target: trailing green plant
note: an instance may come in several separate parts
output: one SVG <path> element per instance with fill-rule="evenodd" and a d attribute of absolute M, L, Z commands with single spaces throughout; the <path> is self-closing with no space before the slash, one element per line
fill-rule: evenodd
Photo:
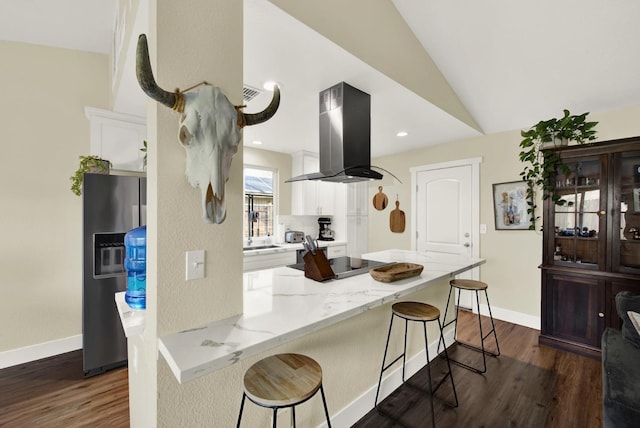
<path fill-rule="evenodd" d="M 543 200 L 550 198 L 557 205 L 573 205 L 555 192 L 554 178 L 558 172 L 566 176 L 569 172 L 569 167 L 562 162 L 559 153 L 553 149 L 554 143 L 558 146 L 567 145 L 570 140 L 580 144 L 594 140 L 596 132 L 595 127 L 598 122 L 586 122 L 588 112 L 578 115 L 572 115 L 565 108 L 563 117 L 559 119 L 555 118 L 541 121 L 529 129 L 521 131 L 522 140 L 520 146 L 519 160 L 525 164 L 520 175 L 527 185 L 527 212 L 531 223 L 529 230 L 535 230 L 536 221 L 540 218 L 536 214 L 537 191 L 541 191 Z"/>
<path fill-rule="evenodd" d="M 110 161 L 102 159 L 98 156 L 91 155 L 87 156 L 79 156 L 80 161 L 77 171 L 69 178 L 72 181 L 71 190 L 74 194 L 81 196 L 82 190 L 83 174 L 89 172 L 108 172 L 111 165 Z"/>
<path fill-rule="evenodd" d="M 147 164 L 147 141 L 145 140 L 143 140 L 143 148 L 140 149 L 140 151 L 144 153 L 143 162 L 143 166 L 146 170 Z"/>

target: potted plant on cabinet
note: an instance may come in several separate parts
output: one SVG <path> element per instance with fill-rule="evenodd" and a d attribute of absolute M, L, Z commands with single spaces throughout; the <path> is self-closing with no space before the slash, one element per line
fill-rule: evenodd
<path fill-rule="evenodd" d="M 97 156 L 91 155 L 89 156 L 79 156 L 80 161 L 78 168 L 74 174 L 70 179 L 72 181 L 71 190 L 74 194 L 80 196 L 82 192 L 83 173 L 109 174 L 109 172 L 111 165 L 110 161 L 102 159 Z"/>
<path fill-rule="evenodd" d="M 143 162 L 143 169 L 147 170 L 146 169 L 147 165 L 147 141 L 145 140 L 143 140 L 143 147 L 139 150 L 144 153 Z"/>
<path fill-rule="evenodd" d="M 554 192 L 555 188 L 552 179 L 558 171 L 566 175 L 569 171 L 569 167 L 561 162 L 559 154 L 552 149 L 556 147 L 565 146 L 571 141 L 581 144 L 594 140 L 596 132 L 595 127 L 598 122 L 586 122 L 588 112 L 578 115 L 572 115 L 565 108 L 563 118 L 553 118 L 541 121 L 529 129 L 521 131 L 522 140 L 520 144 L 521 151 L 518 156 L 524 166 L 520 176 L 527 184 L 527 201 L 528 207 L 527 212 L 531 221 L 530 230 L 535 230 L 535 221 L 540 218 L 536 214 L 536 199 L 537 191 L 541 190 L 543 199 L 551 198 L 556 205 L 572 205 Z"/>

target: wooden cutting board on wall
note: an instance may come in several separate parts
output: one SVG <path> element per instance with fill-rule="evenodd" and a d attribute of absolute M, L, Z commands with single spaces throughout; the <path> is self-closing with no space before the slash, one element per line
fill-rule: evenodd
<path fill-rule="evenodd" d="M 400 202 L 398 201 L 395 202 L 396 208 L 390 212 L 390 228 L 393 233 L 403 233 L 405 229 L 406 220 L 404 211 L 400 210 L 399 206 Z"/>
<path fill-rule="evenodd" d="M 385 209 L 388 203 L 388 199 L 386 195 L 383 191 L 383 187 L 379 185 L 378 189 L 378 193 L 375 194 L 373 200 L 373 205 L 375 209 L 380 211 Z"/>

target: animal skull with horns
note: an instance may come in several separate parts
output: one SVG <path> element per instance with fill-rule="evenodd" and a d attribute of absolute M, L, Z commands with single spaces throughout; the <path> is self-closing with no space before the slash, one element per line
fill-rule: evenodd
<path fill-rule="evenodd" d="M 187 153 L 186 176 L 191 186 L 200 188 L 202 198 L 203 220 L 208 223 L 218 224 L 223 222 L 226 216 L 224 184 L 228 181 L 232 157 L 237 151 L 241 136 L 241 129 L 245 126 L 255 125 L 266 121 L 274 115 L 279 107 L 280 97 L 279 87 L 275 86 L 272 100 L 266 109 L 259 113 L 245 114 L 239 109 L 243 107 L 233 105 L 218 87 L 206 85 L 196 93 L 169 92 L 162 89 L 156 84 L 150 64 L 146 35 L 141 34 L 138 39 L 136 63 L 136 73 L 139 84 L 145 93 L 154 100 L 181 113 L 179 125 L 179 141 Z"/>

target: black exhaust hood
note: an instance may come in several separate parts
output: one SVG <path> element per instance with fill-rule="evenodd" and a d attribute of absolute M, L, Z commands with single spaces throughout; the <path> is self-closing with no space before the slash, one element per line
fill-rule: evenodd
<path fill-rule="evenodd" d="M 370 136 L 371 132 L 370 95 L 363 92 L 345 83 L 341 82 L 321 92 L 319 96 L 320 115 L 319 120 L 319 159 L 320 171 L 290 178 L 285 182 L 291 182 L 307 180 L 319 180 L 344 183 L 361 181 L 382 179 L 382 174 L 371 169 L 370 160 Z"/>

